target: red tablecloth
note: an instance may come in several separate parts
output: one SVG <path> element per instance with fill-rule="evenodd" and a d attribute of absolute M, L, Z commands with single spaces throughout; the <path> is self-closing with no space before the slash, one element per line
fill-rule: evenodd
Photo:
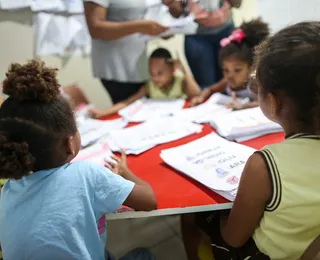
<path fill-rule="evenodd" d="M 192 141 L 202 137 L 214 131 L 209 125 L 205 125 L 201 133 L 192 135 L 188 137 L 169 143 L 157 146 L 139 155 L 129 155 L 127 159 L 129 168 L 138 176 L 150 184 L 154 190 L 158 201 L 158 210 L 169 209 L 179 209 L 198 206 L 207 206 L 228 203 L 229 201 L 197 182 L 183 174 L 173 169 L 165 164 L 160 157 L 161 150 L 178 146 Z M 243 144 L 260 150 L 264 145 L 281 142 L 284 138 L 284 133 L 269 135 L 242 143 Z M 169 213 L 164 213 L 159 215 L 182 213 L 177 210 Z M 107 118 L 109 119 L 115 118 L 115 116 Z M 141 216 L 148 216 L 148 214 L 144 215 Z M 150 214 L 153 215 L 158 215 L 158 214 Z"/>

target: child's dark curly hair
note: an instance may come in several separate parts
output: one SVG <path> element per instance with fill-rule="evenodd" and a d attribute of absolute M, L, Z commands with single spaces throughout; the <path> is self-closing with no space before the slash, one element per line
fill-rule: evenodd
<path fill-rule="evenodd" d="M 247 63 L 251 66 L 253 63 L 253 56 L 254 48 L 264 40 L 268 36 L 270 32 L 268 24 L 265 23 L 259 18 L 243 24 L 239 28 L 244 32 L 245 36 L 241 42 L 235 41 L 231 41 L 231 43 L 222 48 L 220 52 L 220 64 L 225 58 L 233 57 Z"/>
<path fill-rule="evenodd" d="M 74 135 L 77 131 L 76 123 L 69 104 L 60 94 L 60 86 L 57 79 L 57 69 L 50 68 L 45 66 L 44 62 L 33 60 L 24 65 L 16 64 L 12 64 L 6 74 L 6 78 L 3 83 L 3 93 L 9 96 L 4 102 L 0 109 L 0 178 L 17 179 L 30 174 L 31 172 L 56 167 L 64 163 L 66 156 L 59 148 L 66 144 L 66 137 Z"/>
<path fill-rule="evenodd" d="M 266 40 L 255 51 L 257 69 L 256 70 L 257 83 L 262 88 L 261 95 L 264 93 L 270 93 L 281 94 L 289 97 L 293 104 L 288 112 L 288 116 L 292 117 L 301 124 L 317 130 L 316 132 L 320 135 L 320 22 L 304 22 L 293 25 L 281 30 L 273 36 Z"/>

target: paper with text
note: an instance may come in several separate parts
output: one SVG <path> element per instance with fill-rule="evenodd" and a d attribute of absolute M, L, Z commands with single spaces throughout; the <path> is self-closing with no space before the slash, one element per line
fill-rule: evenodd
<path fill-rule="evenodd" d="M 187 144 L 166 150 L 162 150 L 160 156 L 165 162 L 174 168 L 194 179 L 213 190 L 229 192 L 235 191 L 238 187 L 242 172 L 249 157 L 253 154 L 255 150 L 251 148 L 232 142 L 226 140 L 215 134 L 209 134 L 209 135 Z"/>
<path fill-rule="evenodd" d="M 113 120 L 105 120 L 105 121 L 82 117 L 77 117 L 78 130 L 80 134 L 81 138 L 81 147 L 85 147 L 92 144 L 96 142 L 103 137 L 107 136 L 110 132 L 115 131 L 113 130 L 124 128 L 127 124 L 127 122 L 121 118 Z"/>
<path fill-rule="evenodd" d="M 183 108 L 185 101 L 184 99 L 170 100 L 164 100 L 152 99 L 142 98 L 131 104 L 125 108 L 119 111 L 118 114 L 123 117 L 130 122 L 143 122 L 155 118 L 174 114 L 175 113 Z"/>
<path fill-rule="evenodd" d="M 258 137 L 269 133 L 282 132 L 281 126 L 271 121 L 263 115 L 262 110 L 258 107 L 233 112 L 225 115 L 217 116 L 211 121 L 211 125 L 215 128 L 220 135 L 230 140 L 236 140 L 242 138 L 256 136 L 254 137 Z"/>
<path fill-rule="evenodd" d="M 112 142 L 111 146 L 113 151 L 120 151 L 124 148 L 128 154 L 135 151 L 139 151 L 144 150 L 149 147 L 151 148 L 157 145 L 177 140 L 195 133 L 201 132 L 203 126 L 189 122 L 168 117 L 169 118 L 164 118 L 151 120 L 146 122 L 139 125 L 116 131 L 112 132 L 108 137 Z"/>

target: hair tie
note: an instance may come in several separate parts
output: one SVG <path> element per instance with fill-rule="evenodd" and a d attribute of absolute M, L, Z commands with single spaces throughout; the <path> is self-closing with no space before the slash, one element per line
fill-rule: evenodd
<path fill-rule="evenodd" d="M 221 47 L 224 47 L 228 45 L 233 42 L 238 42 L 240 45 L 245 37 L 246 39 L 246 36 L 242 29 L 239 28 L 239 29 L 234 30 L 230 36 L 221 40 L 220 43 Z"/>

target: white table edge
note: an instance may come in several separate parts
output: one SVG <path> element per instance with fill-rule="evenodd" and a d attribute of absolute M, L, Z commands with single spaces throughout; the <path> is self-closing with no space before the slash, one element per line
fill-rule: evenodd
<path fill-rule="evenodd" d="M 142 218 L 150 217 L 163 216 L 165 216 L 183 214 L 210 211 L 216 211 L 220 210 L 231 209 L 231 208 L 233 204 L 232 202 L 227 202 L 229 203 L 214 204 L 210 205 L 196 206 L 181 208 L 176 208 L 160 209 L 148 212 L 142 211 L 129 211 L 120 213 L 106 214 L 107 220 L 127 219 Z"/>

